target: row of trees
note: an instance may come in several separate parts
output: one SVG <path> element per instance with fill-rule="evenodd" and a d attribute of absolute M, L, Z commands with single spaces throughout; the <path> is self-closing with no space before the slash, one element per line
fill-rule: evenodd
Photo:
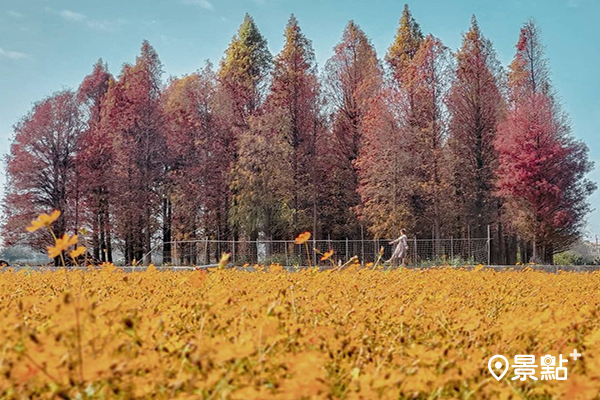
<path fill-rule="evenodd" d="M 210 64 L 198 72 L 161 83 L 162 66 L 154 49 L 145 41 L 134 65 L 125 65 L 118 77 L 113 77 L 101 60 L 76 91 L 63 91 L 40 101 L 15 127 L 15 136 L 7 162 L 8 189 L 4 201 L 5 221 L 3 233 L 9 245 L 25 241 L 42 249 L 49 237 L 24 235 L 26 224 L 37 214 L 54 208 L 63 211 L 56 225 L 57 234 L 88 230 L 95 259 L 111 261 L 114 249 L 123 250 L 126 262 L 143 257 L 158 236 L 166 243 L 175 240 L 207 238 L 226 240 L 239 237 L 283 239 L 309 229 L 319 238 L 359 237 L 366 233 L 378 237 L 392 237 L 403 227 L 419 237 L 484 236 L 488 225 L 494 227 L 494 261 L 513 264 L 520 249 L 522 261 L 535 257 L 546 262 L 580 236 L 589 207 L 585 199 L 596 188 L 584 176 L 591 168 L 584 143 L 574 140 L 550 81 L 547 63 L 537 27 L 532 20 L 523 25 L 508 74 L 503 70 L 489 40 L 482 35 L 474 17 L 458 52 L 454 54 L 436 37 L 423 34 L 406 5 L 396 36 L 382 63 L 365 33 L 351 20 L 320 77 L 312 47 L 293 15 L 286 26 L 284 47 L 274 59 L 252 18 L 247 15 L 215 72 Z"/>

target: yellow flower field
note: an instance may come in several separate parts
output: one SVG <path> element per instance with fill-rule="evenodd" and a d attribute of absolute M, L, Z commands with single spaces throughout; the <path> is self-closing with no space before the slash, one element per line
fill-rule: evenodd
<path fill-rule="evenodd" d="M 111 267 L 83 272 L 0 272 L 0 398 L 230 398 L 234 399 L 337 398 L 596 398 L 600 388 L 599 273 L 567 273 L 470 271 L 457 269 L 375 271 L 353 267 L 345 270 L 286 272 L 275 266 L 263 271 L 223 270 L 184 272 L 160 272 L 153 268 L 146 272 L 124 273 Z M 535 354 L 537 361 L 545 354 L 566 355 L 576 348 L 584 355 L 577 361 L 569 360 L 567 381 L 512 381 L 510 372 L 499 383 L 487 371 L 490 356 L 503 353 L 511 362 L 515 354 Z"/>

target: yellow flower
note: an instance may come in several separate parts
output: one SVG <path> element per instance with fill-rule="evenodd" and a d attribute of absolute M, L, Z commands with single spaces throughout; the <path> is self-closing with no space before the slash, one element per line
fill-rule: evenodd
<path fill-rule="evenodd" d="M 230 255 L 229 253 L 223 253 L 219 262 L 219 268 L 225 268 L 227 265 L 229 261 Z"/>
<path fill-rule="evenodd" d="M 76 258 L 85 253 L 86 249 L 84 246 L 78 246 L 76 249 L 70 252 L 70 255 L 72 258 Z"/>
<path fill-rule="evenodd" d="M 70 237 L 66 232 L 62 238 L 57 239 L 54 246 L 47 247 L 50 258 L 56 258 L 64 251 L 69 247 L 77 244 L 78 239 L 77 235 Z"/>
<path fill-rule="evenodd" d="M 334 250 L 332 249 L 323 254 L 322 258 L 321 256 L 321 261 L 323 261 L 327 260 L 334 254 Z"/>
<path fill-rule="evenodd" d="M 42 214 L 37 217 L 37 219 L 33 220 L 30 225 L 26 228 L 28 232 L 33 232 L 39 229 L 44 227 L 48 227 L 59 218 L 60 214 L 60 210 L 54 210 L 50 215 L 46 214 Z"/>
<path fill-rule="evenodd" d="M 310 238 L 311 237 L 311 233 L 307 231 L 307 232 L 302 233 L 296 238 L 294 243 L 297 244 L 303 244 L 307 242 Z"/>

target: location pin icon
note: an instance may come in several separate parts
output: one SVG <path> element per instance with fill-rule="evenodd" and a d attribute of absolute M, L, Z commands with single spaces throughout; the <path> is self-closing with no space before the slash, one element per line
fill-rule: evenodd
<path fill-rule="evenodd" d="M 509 366 L 508 360 L 502 355 L 495 355 L 491 357 L 488 363 L 488 368 L 493 376 L 499 381 L 500 381 L 503 376 L 507 373 Z M 504 368 L 500 375 L 497 374 L 496 370 L 502 369 L 500 368 Z"/>

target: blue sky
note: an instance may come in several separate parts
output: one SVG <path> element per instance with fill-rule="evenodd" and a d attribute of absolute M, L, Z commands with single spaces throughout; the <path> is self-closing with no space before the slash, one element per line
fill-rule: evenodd
<path fill-rule="evenodd" d="M 380 0 L 365 1 L 285 0 L 114 0 L 92 1 L 32 0 L 0 0 L 0 154 L 6 154 L 12 135 L 12 125 L 30 110 L 33 103 L 62 88 L 76 88 L 100 56 L 107 62 L 112 73 L 117 75 L 125 62 L 133 62 L 143 40 L 147 38 L 156 49 L 164 65 L 164 78 L 190 73 L 202 67 L 207 58 L 217 64 L 246 12 L 251 14 L 268 40 L 271 51 L 276 54 L 281 48 L 283 41 L 282 33 L 290 13 L 295 13 L 303 30 L 313 42 L 319 66 L 323 66 L 332 53 L 332 48 L 339 40 L 347 20 L 353 19 L 368 33 L 381 58 L 393 39 L 404 1 Z M 529 17 L 534 17 L 540 26 L 552 72 L 552 80 L 572 121 L 574 135 L 588 143 L 591 157 L 599 167 L 589 175 L 592 180 L 600 182 L 600 143 L 597 139 L 600 122 L 600 0 L 509 0 L 499 1 L 477 0 L 454 1 L 444 0 L 420 0 L 408 4 L 425 33 L 432 33 L 454 50 L 460 46 L 461 34 L 468 29 L 471 14 L 476 14 L 483 33 L 491 39 L 503 64 L 507 65 L 512 58 L 520 27 Z M 590 201 L 596 210 L 589 218 L 588 230 L 590 235 L 600 234 L 600 193 L 596 193 Z M 0 178 L 0 196 L 5 180 L 3 167 Z"/>

